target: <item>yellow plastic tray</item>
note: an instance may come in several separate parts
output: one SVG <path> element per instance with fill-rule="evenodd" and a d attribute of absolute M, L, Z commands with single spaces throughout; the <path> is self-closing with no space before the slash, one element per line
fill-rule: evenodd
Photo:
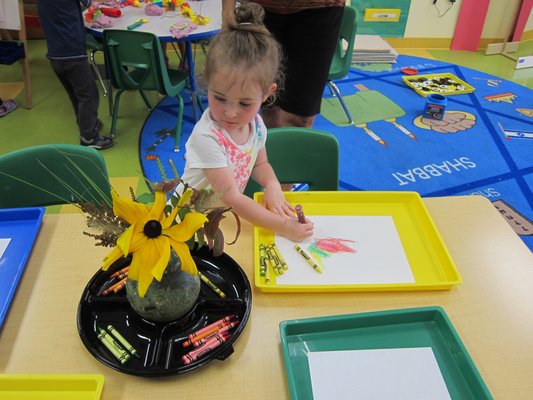
<path fill-rule="evenodd" d="M 438 73 L 436 74 L 415 75 L 407 76 L 403 76 L 402 79 L 406 85 L 407 85 L 417 92 L 421 96 L 425 97 L 431 94 L 439 94 L 445 96 L 450 95 L 465 94 L 473 92 L 476 89 L 453 74 L 449 73 Z M 426 81 L 432 81 L 438 78 L 448 78 L 454 81 L 454 84 L 441 86 L 440 85 L 434 86 L 427 86 L 428 91 L 416 86 L 415 82 L 417 82 L 421 79 L 425 79 Z M 455 84 L 458 84 L 463 86 L 463 88 L 458 88 Z"/>
<path fill-rule="evenodd" d="M 318 292 L 341 291 L 394 291 L 417 290 L 447 290 L 458 284 L 462 283 L 462 279 L 428 211 L 419 194 L 415 192 L 374 192 L 370 191 L 356 192 L 286 192 L 286 199 L 293 204 L 301 204 L 307 217 L 322 215 L 373 216 L 392 216 L 408 261 L 415 279 L 415 283 L 387 284 L 305 285 L 276 285 L 276 274 L 270 274 L 271 282 L 266 284 L 259 272 L 260 263 L 259 244 L 274 242 L 274 232 L 254 226 L 254 279 L 256 287 L 265 292 Z M 256 193 L 253 199 L 257 202 L 262 203 L 263 193 Z"/>
<path fill-rule="evenodd" d="M 0 377 L 0 399 L 19 400 L 32 400 L 36 399 L 43 400 L 97 400 L 101 398 L 101 394 L 104 382 L 104 376 L 99 374 L 2 374 Z"/>

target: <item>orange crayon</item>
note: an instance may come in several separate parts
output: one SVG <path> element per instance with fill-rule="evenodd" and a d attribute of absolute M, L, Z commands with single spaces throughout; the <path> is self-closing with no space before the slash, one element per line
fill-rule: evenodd
<path fill-rule="evenodd" d="M 215 326 L 208 330 L 194 337 L 194 339 L 189 339 L 184 342 L 183 343 L 183 347 L 187 347 L 193 344 L 194 342 L 204 338 L 214 333 L 216 333 L 222 328 L 226 326 L 230 329 L 234 327 L 238 324 L 238 321 L 234 322 L 225 323 L 222 327 Z"/>
<path fill-rule="evenodd" d="M 116 293 L 117 291 L 122 289 L 122 287 L 116 291 L 114 290 L 123 284 L 125 287 L 125 283 L 127 279 L 128 278 L 123 278 L 123 279 L 108 288 L 102 292 L 102 295 L 105 296 L 113 292 Z"/>
<path fill-rule="evenodd" d="M 111 275 L 112 278 L 117 277 L 122 274 L 127 274 L 127 273 L 129 270 L 129 266 L 127 266 L 115 272 Z M 123 278 L 118 278 L 121 279 Z"/>
<path fill-rule="evenodd" d="M 193 347 L 198 347 L 210 340 L 214 336 L 228 333 L 229 330 L 234 328 L 238 323 L 238 321 L 236 321 L 231 324 L 226 325 L 216 332 L 205 337 L 197 340 L 192 343 Z"/>
<path fill-rule="evenodd" d="M 203 345 L 192 351 L 182 356 L 182 360 L 186 366 L 187 365 L 195 361 L 199 358 L 210 352 L 228 340 L 229 335 L 222 335 L 217 335 L 215 336 Z"/>
<path fill-rule="evenodd" d="M 222 328 L 226 323 L 230 322 L 230 320 L 235 316 L 233 315 L 229 315 L 227 316 L 222 318 L 196 331 L 191 334 L 189 334 L 187 338 L 189 339 L 193 339 L 194 338 L 215 326 L 218 326 L 218 329 Z"/>

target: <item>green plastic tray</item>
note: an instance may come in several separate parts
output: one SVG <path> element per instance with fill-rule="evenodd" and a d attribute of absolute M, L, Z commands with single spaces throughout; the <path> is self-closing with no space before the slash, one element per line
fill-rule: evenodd
<path fill-rule="evenodd" d="M 284 321 L 280 323 L 281 344 L 287 378 L 291 399 L 312 399 L 312 385 L 308 365 L 308 353 L 314 351 L 358 350 L 396 348 L 431 347 L 437 361 L 451 398 L 465 400 L 481 400 L 493 398 L 487 388 L 461 340 L 443 309 L 439 307 L 424 307 L 418 308 L 395 310 Z"/>
<path fill-rule="evenodd" d="M 104 376 L 99 374 L 2 374 L 0 377 L 0 399 L 19 400 L 33 399 L 46 400 L 97 400 L 101 398 L 101 394 L 104 382 Z"/>

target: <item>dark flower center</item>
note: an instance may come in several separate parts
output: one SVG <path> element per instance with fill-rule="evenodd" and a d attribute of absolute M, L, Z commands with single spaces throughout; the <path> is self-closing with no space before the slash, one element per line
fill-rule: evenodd
<path fill-rule="evenodd" d="M 161 235 L 162 231 L 162 227 L 159 221 L 155 220 L 149 220 L 144 226 L 144 227 L 143 231 L 146 236 L 150 238 L 155 238 Z"/>

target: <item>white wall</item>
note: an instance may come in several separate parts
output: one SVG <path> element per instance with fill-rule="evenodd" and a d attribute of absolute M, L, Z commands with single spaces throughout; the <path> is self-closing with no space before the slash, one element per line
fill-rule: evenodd
<path fill-rule="evenodd" d="M 448 0 L 438 0 L 434 6 L 432 0 L 411 0 L 409 14 L 404 37 L 407 38 L 452 38 L 459 13 L 462 4 L 462 0 L 457 0 L 453 4 Z M 514 22 L 514 17 L 522 0 L 492 0 L 487 13 L 482 34 L 482 38 L 503 38 L 509 27 Z M 530 15 L 525 31 L 533 30 L 533 15 Z M 439 18 L 439 15 L 445 14 Z"/>

